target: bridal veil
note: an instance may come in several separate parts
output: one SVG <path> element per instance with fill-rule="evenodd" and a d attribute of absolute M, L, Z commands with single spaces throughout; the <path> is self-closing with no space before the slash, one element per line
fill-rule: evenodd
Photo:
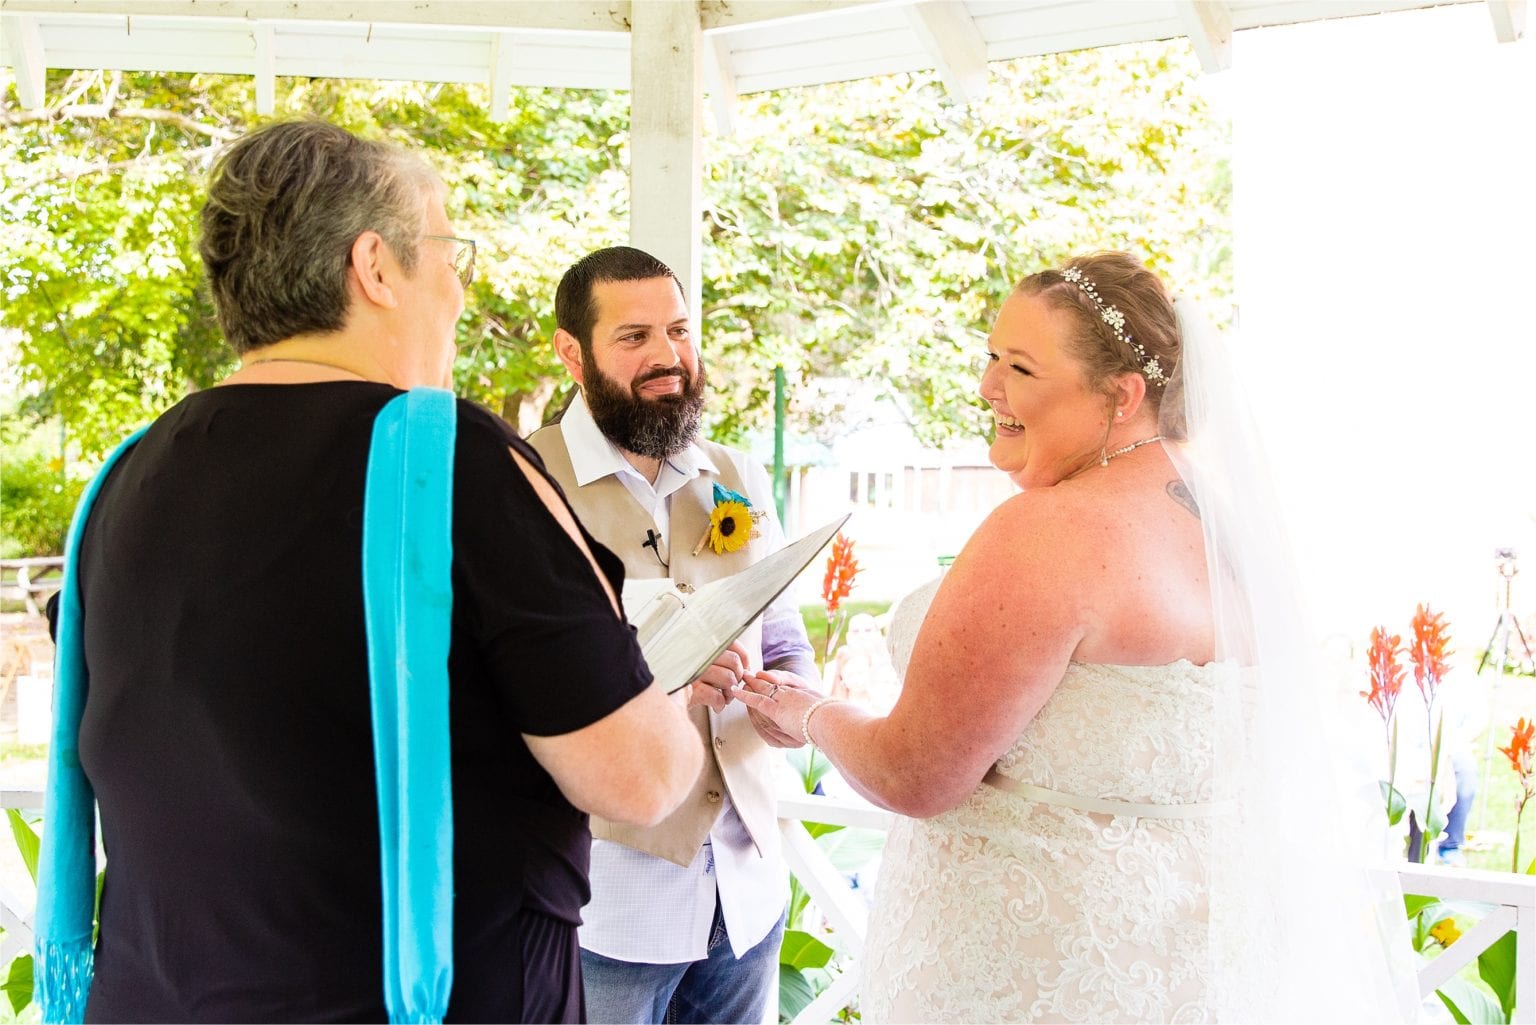
<path fill-rule="evenodd" d="M 1383 860 L 1384 816 L 1375 780 L 1350 778 L 1331 749 L 1309 631 L 1301 610 L 1276 498 L 1241 386 L 1220 334 L 1197 306 L 1183 299 L 1175 302 L 1183 352 L 1162 404 L 1160 434 L 1185 441 L 1165 445 L 1198 506 L 1203 524 L 1216 630 L 1216 658 L 1240 667 L 1218 713 L 1217 763 L 1232 812 L 1222 818 L 1211 853 L 1211 1014 L 1215 1021 L 1370 1022 L 1417 1020 L 1419 1004 L 1401 894 L 1395 872 Z"/>

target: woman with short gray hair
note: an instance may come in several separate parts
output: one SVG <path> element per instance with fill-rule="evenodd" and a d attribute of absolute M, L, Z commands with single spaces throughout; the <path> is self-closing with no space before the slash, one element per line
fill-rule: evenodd
<path fill-rule="evenodd" d="M 45 873 L 43 949 L 75 980 L 89 1020 L 241 1021 L 412 1020 L 577 1021 L 584 1017 L 576 930 L 587 895 L 588 812 L 641 825 L 658 821 L 683 798 L 702 761 L 687 715 L 659 691 L 617 606 L 622 564 L 581 528 L 530 448 L 500 419 L 446 393 L 475 243 L 454 236 L 439 179 L 417 158 L 318 121 L 268 125 L 235 142 L 214 166 L 200 243 L 220 324 L 243 364 L 219 386 L 187 396 L 104 469 L 77 543 L 77 584 L 66 586 L 59 641 L 78 636 L 83 710 L 55 746 L 79 748 L 78 782 L 98 805 L 107 861 L 96 948 L 70 952 L 56 909 L 81 905 L 89 944 L 89 898 Z M 434 467 L 408 463 L 402 487 L 447 479 L 443 571 L 381 610 L 403 624 L 399 651 L 380 622 L 368 538 L 376 527 L 388 549 L 416 553 L 421 539 L 373 507 L 376 466 L 393 458 L 379 426 L 402 398 L 430 400 L 448 440 Z M 89 845 L 90 803 L 80 829 L 50 817 L 47 843 Z M 441 656 L 418 663 L 417 623 L 440 626 Z M 388 785 L 437 757 L 444 770 L 418 787 Z M 417 695 L 440 680 L 444 701 L 419 713 Z M 426 866 L 409 860 L 419 834 L 428 834 Z M 381 675 L 398 686 L 397 707 L 381 699 Z M 409 553 L 400 579 L 418 579 Z"/>

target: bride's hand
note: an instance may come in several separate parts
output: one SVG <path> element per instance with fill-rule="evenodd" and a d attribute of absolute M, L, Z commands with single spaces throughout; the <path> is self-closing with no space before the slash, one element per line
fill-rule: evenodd
<path fill-rule="evenodd" d="M 821 693 L 807 686 L 801 678 L 792 673 L 770 670 L 763 670 L 745 677 L 734 693 L 751 712 L 755 724 L 768 742 L 780 747 L 800 747 L 804 743 L 801 731 L 802 717 L 812 704 L 823 697 Z"/>

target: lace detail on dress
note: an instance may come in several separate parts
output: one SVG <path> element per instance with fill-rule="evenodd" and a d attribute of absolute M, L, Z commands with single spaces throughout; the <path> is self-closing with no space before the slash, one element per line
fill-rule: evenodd
<path fill-rule="evenodd" d="M 1209 884 L 1207 859 L 1214 823 L 1211 819 L 1156 819 L 1092 813 L 1035 802 L 984 784 L 959 807 L 927 820 L 899 818 L 886 845 L 869 930 L 861 1011 L 870 1022 L 1202 1021 L 1209 1019 Z M 1213 801 L 1216 693 L 1230 674 L 1228 667 L 1179 664 L 1139 667 L 1073 664 L 1041 712 L 997 763 L 1005 776 L 1069 794 L 1146 804 L 1189 804 Z M 936 583 L 912 594 L 897 610 L 889 632 L 894 664 L 903 673 Z"/>

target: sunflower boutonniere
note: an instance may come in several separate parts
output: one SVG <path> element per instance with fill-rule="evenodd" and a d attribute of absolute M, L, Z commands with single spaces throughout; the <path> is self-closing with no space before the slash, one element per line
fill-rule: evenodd
<path fill-rule="evenodd" d="M 717 554 L 741 550 L 752 538 L 761 536 L 757 526 L 765 513 L 754 508 L 746 497 L 718 483 L 713 483 L 714 504 L 708 528 L 691 554 L 698 556 L 707 546 Z"/>

